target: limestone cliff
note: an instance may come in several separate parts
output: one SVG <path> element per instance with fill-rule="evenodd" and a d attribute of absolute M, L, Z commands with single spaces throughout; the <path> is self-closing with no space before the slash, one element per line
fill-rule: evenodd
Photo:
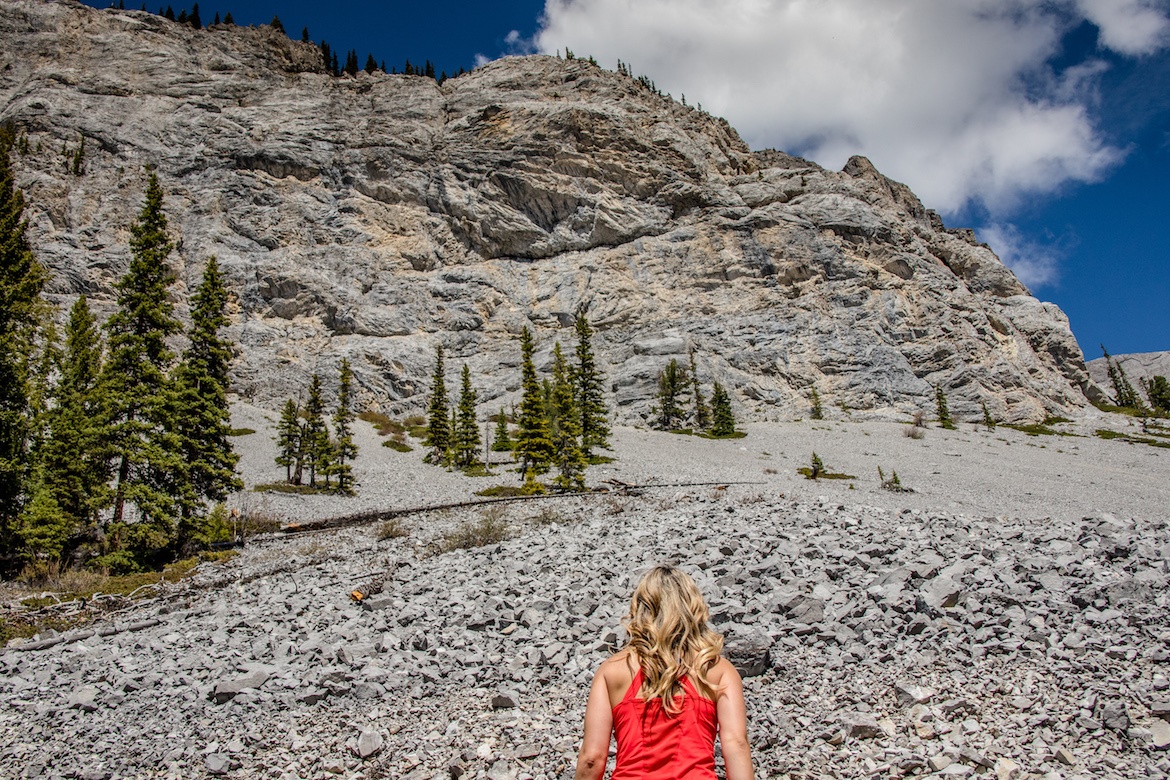
<path fill-rule="evenodd" d="M 521 326 L 533 328 L 544 361 L 555 339 L 572 344 L 571 317 L 579 306 L 588 307 L 620 421 L 637 423 L 648 412 L 659 367 L 694 350 L 702 381 L 727 384 L 741 419 L 783 419 L 808 415 L 808 392 L 816 386 L 829 413 L 883 415 L 933 408 L 933 386 L 944 387 L 956 418 L 979 418 L 981 401 L 1002 419 L 1023 420 L 1075 409 L 1096 391 L 1062 311 L 1035 299 L 969 230 L 950 230 L 908 190 L 856 157 L 839 173 L 776 151 L 752 152 L 725 121 L 651 93 L 632 79 L 582 62 L 539 56 L 499 60 L 440 86 L 425 78 L 379 74 L 337 78 L 324 74 L 317 49 L 265 27 L 195 30 L 144 12 L 91 9 L 66 0 L 0 0 L 0 116 L 27 132 L 31 150 L 15 159 L 37 253 L 53 272 L 52 297 L 63 305 L 83 290 L 106 312 L 112 304 L 112 284 L 128 265 L 128 228 L 141 202 L 148 165 L 159 172 L 178 249 L 173 256 L 180 310 L 208 255 L 218 256 L 234 292 L 235 391 L 272 407 L 301 390 L 314 370 L 331 379 L 340 356 L 350 357 L 366 403 L 397 412 L 422 407 L 435 344 L 444 343 L 455 367 L 466 360 L 491 407 L 516 398 Z M 63 148 L 75 149 L 85 139 L 82 173 L 72 174 Z"/>

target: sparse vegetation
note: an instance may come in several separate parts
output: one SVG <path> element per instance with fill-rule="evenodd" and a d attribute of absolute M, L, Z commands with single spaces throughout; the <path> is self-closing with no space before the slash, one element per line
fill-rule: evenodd
<path fill-rule="evenodd" d="M 1097 429 L 1094 434 L 1100 438 L 1108 440 L 1119 439 L 1128 443 L 1135 444 L 1144 444 L 1155 447 L 1162 448 L 1170 448 L 1170 441 L 1159 441 L 1154 438 L 1149 438 L 1142 436 L 1136 436 L 1106 429 Z"/>
<path fill-rule="evenodd" d="M 479 521 L 465 520 L 454 530 L 444 535 L 440 547 L 444 553 L 459 549 L 469 549 L 499 543 L 512 537 L 507 521 L 506 514 L 500 507 L 492 507 L 481 512 Z"/>
<path fill-rule="evenodd" d="M 393 518 L 384 522 L 378 527 L 377 534 L 377 539 L 380 541 L 402 538 L 409 536 L 410 530 L 400 518 Z"/>
<path fill-rule="evenodd" d="M 413 451 L 413 449 L 398 433 L 392 437 L 382 442 L 382 446 L 404 453 Z"/>
<path fill-rule="evenodd" d="M 916 440 L 922 440 L 925 436 L 925 428 L 915 424 L 910 424 L 905 427 L 903 431 L 904 437 Z"/>
<path fill-rule="evenodd" d="M 237 437 L 255 434 L 257 430 L 247 427 L 243 427 L 239 428 L 231 428 L 228 432 L 228 436 Z"/>
<path fill-rule="evenodd" d="M 271 483 L 257 484 L 252 488 L 253 492 L 261 493 L 268 492 L 309 495 L 329 492 L 325 487 L 321 486 L 292 484 L 284 482 Z"/>
<path fill-rule="evenodd" d="M 895 470 L 892 470 L 890 476 L 887 478 L 882 468 L 878 465 L 877 469 L 879 476 L 879 481 L 881 489 L 896 493 L 913 493 L 913 489 L 906 487 L 902 484 L 899 476 Z"/>
<path fill-rule="evenodd" d="M 945 429 L 954 430 L 955 426 L 949 412 L 946 396 L 941 387 L 935 387 L 936 406 L 936 410 L 939 426 Z"/>
<path fill-rule="evenodd" d="M 855 480 L 856 476 L 843 473 L 837 473 L 829 471 L 820 457 L 813 451 L 811 459 L 810 466 L 798 468 L 796 472 L 811 480 L 825 479 L 838 480 Z"/>

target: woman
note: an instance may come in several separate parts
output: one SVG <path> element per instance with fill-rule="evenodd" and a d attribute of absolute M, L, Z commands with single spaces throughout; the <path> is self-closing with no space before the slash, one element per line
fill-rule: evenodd
<path fill-rule="evenodd" d="M 643 577 L 632 597 L 626 624 L 629 641 L 625 648 L 602 663 L 594 679 L 587 705 L 583 738 L 574 779 L 599 780 L 605 771 L 611 732 L 617 736 L 617 761 L 611 780 L 715 780 L 714 741 L 718 731 L 728 780 L 751 780 L 754 776 L 747 737 L 746 716 L 741 678 L 733 666 L 721 656 L 722 637 L 708 628 L 709 610 L 691 576 L 671 566 L 657 566 Z"/>

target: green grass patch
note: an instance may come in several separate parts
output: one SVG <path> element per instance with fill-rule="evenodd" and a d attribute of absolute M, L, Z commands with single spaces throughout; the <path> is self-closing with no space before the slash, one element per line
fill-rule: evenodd
<path fill-rule="evenodd" d="M 382 446 L 395 450 L 395 451 L 405 453 L 414 451 L 412 447 L 404 441 L 398 438 L 391 438 L 382 442 Z"/>
<path fill-rule="evenodd" d="M 1120 439 L 1128 443 L 1137 444 L 1144 444 L 1155 447 L 1170 449 L 1170 442 L 1157 440 L 1152 438 L 1127 434 L 1106 429 L 1099 429 L 1094 432 L 1098 437 L 1108 440 Z"/>
<path fill-rule="evenodd" d="M 426 438 L 428 431 L 426 425 L 419 425 L 417 426 L 408 426 L 406 429 L 407 434 L 413 438 L 423 440 Z"/>
<path fill-rule="evenodd" d="M 741 439 L 746 437 L 747 433 L 744 431 L 734 431 L 730 433 L 721 435 L 717 435 L 708 433 L 697 434 L 703 438 L 716 440 L 727 439 Z"/>
<path fill-rule="evenodd" d="M 1022 432 L 1030 436 L 1050 435 L 1069 436 L 1075 436 L 1075 434 L 1059 431 L 1049 427 L 1049 423 L 1055 420 L 1065 421 L 1062 418 L 1049 418 L 1042 423 L 1022 425 L 1018 424 L 1014 424 L 1002 423 L 1001 426 Z"/>
<path fill-rule="evenodd" d="M 386 436 L 395 434 L 400 435 L 404 434 L 406 430 L 406 426 L 384 414 L 379 412 L 369 411 L 365 411 L 358 415 L 358 418 L 364 421 L 369 422 L 376 428 L 379 435 Z"/>
<path fill-rule="evenodd" d="M 502 485 L 494 486 L 475 492 L 475 495 L 486 497 L 518 497 L 534 495 L 539 495 L 547 492 L 546 486 L 538 482 L 534 482 L 521 485 Z"/>
<path fill-rule="evenodd" d="M 330 492 L 326 490 L 323 486 L 300 485 L 292 484 L 285 482 L 279 482 L 275 483 L 259 484 L 252 488 L 253 492 L 269 492 L 306 495 Z"/>
<path fill-rule="evenodd" d="M 485 477 L 496 476 L 495 472 L 492 472 L 488 467 L 481 463 L 477 463 L 461 470 L 464 475 L 471 477 Z"/>
<path fill-rule="evenodd" d="M 232 437 L 236 437 L 249 435 L 257 433 L 255 429 L 244 427 L 239 428 L 233 428 L 229 430 L 228 435 Z"/>
<path fill-rule="evenodd" d="M 856 476 L 843 473 L 821 472 L 815 479 L 849 480 L 857 480 Z M 812 475 L 812 469 L 809 467 L 799 467 L 796 471 L 807 479 L 814 479 Z"/>
<path fill-rule="evenodd" d="M 586 458 L 586 463 L 589 465 L 602 465 L 616 462 L 617 458 L 613 457 L 596 454 L 592 454 Z"/>

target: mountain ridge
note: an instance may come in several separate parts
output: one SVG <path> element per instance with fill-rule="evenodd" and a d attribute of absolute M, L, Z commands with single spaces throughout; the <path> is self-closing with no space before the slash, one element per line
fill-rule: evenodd
<path fill-rule="evenodd" d="M 239 346 L 233 381 L 241 397 L 274 406 L 301 392 L 315 370 L 328 377 L 343 356 L 355 367 L 362 404 L 396 413 L 422 408 L 435 344 L 444 343 L 452 363 L 468 361 L 489 409 L 515 400 L 518 387 L 516 332 L 532 327 L 543 362 L 579 307 L 589 310 L 619 421 L 640 424 L 650 415 L 658 369 L 694 350 L 703 382 L 719 381 L 732 390 L 737 414 L 750 420 L 806 417 L 815 386 L 831 415 L 894 417 L 933 408 L 934 388 L 942 386 L 958 419 L 981 419 L 984 402 L 1000 420 L 1020 421 L 1073 411 L 1099 395 L 1062 311 L 1035 299 L 971 231 L 949 229 L 908 190 L 856 156 L 838 173 L 774 150 L 752 152 L 727 122 L 651 92 L 634 79 L 581 61 L 539 56 L 499 60 L 441 85 L 427 78 L 379 74 L 337 78 L 325 74 L 318 50 L 266 27 L 195 30 L 140 11 L 92 10 L 74 2 L 0 2 L 0 120 L 14 120 L 35 150 L 13 161 L 29 203 L 30 241 L 53 274 L 49 297 L 62 304 L 84 291 L 100 312 L 112 307 L 112 284 L 126 266 L 128 227 L 141 199 L 147 163 L 161 176 L 175 238 L 176 297 L 181 313 L 206 256 L 217 255 L 235 296 L 230 334 Z M 70 175 L 57 150 L 87 140 L 83 175 Z"/>

